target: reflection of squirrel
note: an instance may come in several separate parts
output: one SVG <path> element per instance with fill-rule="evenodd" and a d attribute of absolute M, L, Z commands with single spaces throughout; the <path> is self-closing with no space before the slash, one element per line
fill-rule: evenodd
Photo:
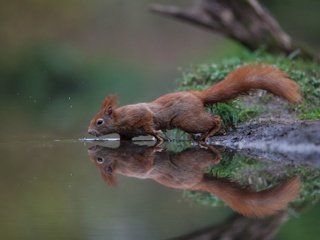
<path fill-rule="evenodd" d="M 219 161 L 221 157 L 219 151 L 211 146 L 210 149 L 196 148 L 190 148 L 178 153 L 170 152 L 154 147 L 139 146 L 132 144 L 121 146 L 117 149 L 99 146 L 91 147 L 88 151 L 91 160 L 100 169 L 103 179 L 110 185 L 114 185 L 116 181 L 116 174 L 143 179 L 151 179 L 163 185 L 171 188 L 193 190 L 212 193 L 221 199 L 234 210 L 244 215 L 251 217 L 259 217 L 271 215 L 285 208 L 289 202 L 293 200 L 298 194 L 300 186 L 300 182 L 298 178 L 293 178 L 271 188 L 257 192 L 243 188 L 239 185 L 226 179 L 221 179 L 214 177 L 205 177 L 204 172 L 205 168 Z"/>
<path fill-rule="evenodd" d="M 100 170 L 103 178 L 109 185 L 115 185 L 116 181 L 116 174 L 126 175 L 124 176 L 139 178 L 143 179 L 150 178 L 154 179 L 158 182 L 173 188 L 188 188 L 193 185 L 201 179 L 205 168 L 220 161 L 221 157 L 220 152 L 212 146 L 208 146 L 208 148 L 192 147 L 179 152 L 174 152 L 166 151 L 158 147 L 137 145 L 129 142 L 122 142 L 119 148 L 110 148 L 97 145 L 89 148 L 88 152 L 91 160 Z M 163 179 L 166 183 L 162 183 Z"/>
<path fill-rule="evenodd" d="M 293 81 L 284 73 L 278 69 L 270 65 L 247 65 L 237 69 L 232 72 L 222 81 L 202 91 L 188 91 L 172 93 L 162 96 L 150 103 L 141 103 L 123 106 L 124 107 L 116 107 L 116 96 L 110 96 L 106 97 L 102 104 L 101 109 L 90 122 L 88 133 L 94 135 L 99 136 L 111 133 L 119 133 L 121 139 L 128 139 L 140 135 L 152 135 L 159 141 L 164 141 L 160 131 L 176 128 L 179 128 L 189 133 L 201 133 L 201 140 L 205 140 L 216 133 L 220 129 L 221 121 L 220 116 L 213 116 L 206 112 L 204 107 L 211 104 L 230 100 L 235 98 L 239 95 L 255 89 L 263 89 L 287 100 L 294 103 L 298 102 L 301 98 L 298 85 Z"/>

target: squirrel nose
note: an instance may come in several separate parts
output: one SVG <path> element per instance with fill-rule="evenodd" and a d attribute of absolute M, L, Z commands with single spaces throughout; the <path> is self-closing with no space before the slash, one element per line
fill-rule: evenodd
<path fill-rule="evenodd" d="M 88 134 L 96 136 L 98 135 L 97 131 L 93 129 L 88 129 Z"/>

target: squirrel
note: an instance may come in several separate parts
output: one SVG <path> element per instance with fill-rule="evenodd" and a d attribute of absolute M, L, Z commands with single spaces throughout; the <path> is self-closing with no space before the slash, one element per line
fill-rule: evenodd
<path fill-rule="evenodd" d="M 100 110 L 91 121 L 88 129 L 88 133 L 95 136 L 100 136 L 112 133 L 118 133 L 120 136 L 120 140 L 130 140 L 134 137 L 141 135 L 153 135 L 159 143 L 166 140 L 163 136 L 163 131 L 178 128 L 190 134 L 200 134 L 200 141 L 205 141 L 219 131 L 221 126 L 221 118 L 216 115 L 212 115 L 205 111 L 205 106 L 220 102 L 226 102 L 252 90 L 259 89 L 265 90 L 292 103 L 298 103 L 301 98 L 300 92 L 298 84 L 289 78 L 286 73 L 271 65 L 263 64 L 249 64 L 238 68 L 231 72 L 221 81 L 202 91 L 193 90 L 170 93 L 162 96 L 149 103 L 140 103 L 117 107 L 117 97 L 113 95 L 106 97 L 102 103 Z"/>
<path fill-rule="evenodd" d="M 160 184 L 170 188 L 211 193 L 218 197 L 222 200 L 235 211 L 249 217 L 263 217 L 272 215 L 285 208 L 289 202 L 295 199 L 298 195 L 301 185 L 299 178 L 295 177 L 282 181 L 278 184 L 267 189 L 256 191 L 249 188 L 245 188 L 237 183 L 227 179 L 205 175 L 204 172 L 208 167 L 219 163 L 221 156 L 221 150 L 213 146 L 206 149 L 199 147 L 188 148 L 178 153 L 169 151 L 153 146 L 136 145 L 130 142 L 123 143 L 117 148 L 111 148 L 98 145 L 90 147 L 88 150 L 89 158 L 100 171 L 103 179 L 107 184 L 112 186 L 116 185 L 116 177 L 119 175 L 141 179 L 151 179 Z"/>

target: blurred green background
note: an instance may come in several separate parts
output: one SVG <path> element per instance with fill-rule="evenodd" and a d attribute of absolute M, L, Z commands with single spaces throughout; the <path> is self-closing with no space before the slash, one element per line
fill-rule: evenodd
<path fill-rule="evenodd" d="M 176 82 L 182 68 L 212 60 L 216 60 L 237 54 L 242 48 L 235 43 L 216 34 L 150 13 L 147 6 L 155 1 L 94 0 L 88 1 L 64 0 L 66 1 L 12 0 L 0 2 L 0 79 L 1 83 L 0 94 L 1 98 L 0 105 L 1 109 L 0 122 L 2 136 L 16 137 L 21 136 L 31 136 L 80 137 L 85 135 L 88 123 L 93 114 L 97 111 L 104 96 L 113 93 L 119 94 L 120 104 L 152 100 L 160 95 L 174 90 Z M 320 50 L 319 38 L 318 13 L 320 2 L 315 0 L 306 2 L 296 0 L 278 1 L 262 1 L 278 19 L 284 28 L 296 39 L 316 49 Z M 157 1 L 163 4 L 190 5 L 192 1 L 167 1 Z"/>

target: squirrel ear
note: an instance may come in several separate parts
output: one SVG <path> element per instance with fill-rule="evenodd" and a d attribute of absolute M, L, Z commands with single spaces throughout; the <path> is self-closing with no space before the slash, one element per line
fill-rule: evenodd
<path fill-rule="evenodd" d="M 105 98 L 102 103 L 101 108 L 102 109 L 106 109 L 110 106 L 113 106 L 111 107 L 115 108 L 117 104 L 117 96 L 113 95 L 112 95 L 105 97 Z"/>
<path fill-rule="evenodd" d="M 106 113 L 110 118 L 112 115 L 113 111 L 112 106 L 110 106 L 106 109 Z"/>
<path fill-rule="evenodd" d="M 110 174 L 106 172 L 102 171 L 101 170 L 101 175 L 103 179 L 107 184 L 109 186 L 115 186 L 117 181 L 116 176 L 114 174 Z"/>

